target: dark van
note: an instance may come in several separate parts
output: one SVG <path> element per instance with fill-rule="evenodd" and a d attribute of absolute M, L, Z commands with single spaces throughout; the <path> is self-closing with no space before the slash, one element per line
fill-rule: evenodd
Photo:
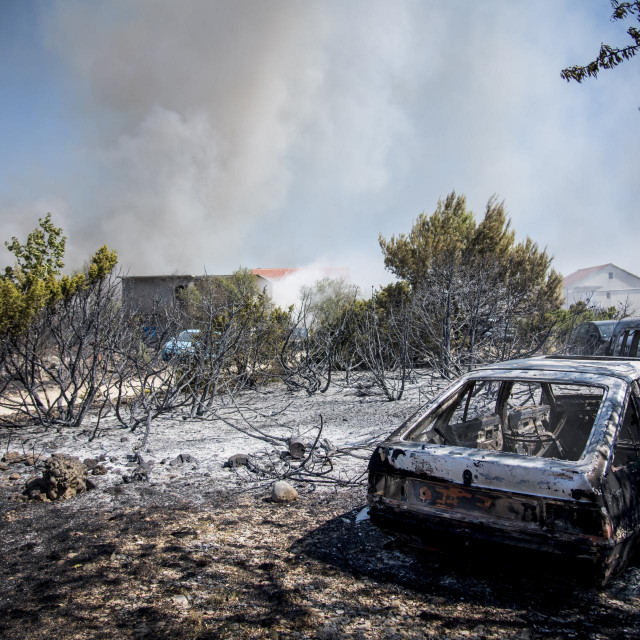
<path fill-rule="evenodd" d="M 638 348 L 640 340 L 640 317 L 631 317 L 619 321 L 616 325 L 609 342 L 607 350 L 607 355 L 613 356 L 632 357 L 639 357 Z"/>
<path fill-rule="evenodd" d="M 572 355 L 602 355 L 605 350 L 617 323 L 614 319 L 609 321 L 594 321 L 584 322 L 578 325 L 573 331 L 569 341 L 568 352 Z"/>

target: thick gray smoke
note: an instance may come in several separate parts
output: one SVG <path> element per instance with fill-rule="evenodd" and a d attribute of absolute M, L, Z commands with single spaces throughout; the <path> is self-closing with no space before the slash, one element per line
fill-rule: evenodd
<path fill-rule="evenodd" d="M 297 267 L 319 262 L 348 266 L 363 290 L 384 277 L 377 236 L 405 232 L 419 212 L 434 210 L 437 199 L 456 187 L 479 215 L 493 192 L 505 199 L 519 236 L 527 233 L 557 256 L 560 269 L 584 267 L 584 248 L 601 235 L 601 212 L 608 210 L 629 218 L 638 194 L 635 164 L 625 161 L 637 146 L 637 131 L 624 118 L 636 117 L 637 98 L 624 78 L 634 61 L 589 85 L 567 86 L 558 79 L 561 67 L 587 58 L 600 41 L 611 39 L 593 26 L 608 23 L 608 5 L 597 16 L 571 2 L 530 3 L 501 0 L 432 2 L 412 1 L 338 0 L 55 0 L 41 16 L 43 34 L 62 71 L 67 101 L 77 111 L 77 138 L 66 179 L 34 183 L 32 202 L 0 202 L 9 233 L 26 232 L 47 207 L 69 237 L 69 266 L 78 266 L 104 241 L 118 250 L 123 265 L 135 274 L 166 272 L 223 273 L 238 267 Z M 630 236 L 620 239 L 615 259 L 634 271 L 635 246 Z M 589 262 L 602 263 L 615 258 L 604 244 L 590 254 Z M 24 212 L 24 229 L 15 228 L 18 212 Z"/>
<path fill-rule="evenodd" d="M 238 252 L 251 221 L 272 211 L 282 203 L 290 176 L 285 159 L 316 86 L 313 75 L 315 47 L 304 46 L 322 36 L 321 17 L 302 4 L 262 2 L 250 3 L 191 0 L 185 3 L 168 0 L 140 1 L 118 0 L 106 3 L 62 2 L 57 7 L 56 21 L 50 31 L 52 47 L 64 57 L 76 77 L 80 77 L 85 106 L 97 124 L 96 137 L 86 149 L 90 188 L 85 203 L 94 210 L 84 212 L 82 229 L 73 229 L 72 245 L 79 248 L 100 237 L 118 249 L 125 262 L 132 265 L 136 273 L 187 270 L 201 272 L 206 265 L 226 264 Z"/>

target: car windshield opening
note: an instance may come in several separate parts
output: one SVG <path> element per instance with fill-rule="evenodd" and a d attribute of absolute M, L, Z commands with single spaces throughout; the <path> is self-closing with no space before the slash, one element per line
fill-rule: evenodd
<path fill-rule="evenodd" d="M 562 384 L 551 382 L 500 380 L 471 380 L 430 412 L 412 428 L 405 438 L 411 441 L 513 453 L 520 455 L 576 461 L 582 457 L 604 394 L 603 388 L 581 384 Z"/>

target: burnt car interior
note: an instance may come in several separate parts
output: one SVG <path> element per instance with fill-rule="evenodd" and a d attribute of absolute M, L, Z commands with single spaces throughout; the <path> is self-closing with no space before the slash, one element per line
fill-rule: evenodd
<path fill-rule="evenodd" d="M 412 428 L 404 439 L 429 444 L 448 445 L 513 453 L 521 455 L 576 461 L 582 457 L 604 394 L 604 388 L 582 384 L 563 384 L 550 382 L 501 380 L 471 380 Z M 637 449 L 634 443 L 632 447 L 634 455 Z"/>

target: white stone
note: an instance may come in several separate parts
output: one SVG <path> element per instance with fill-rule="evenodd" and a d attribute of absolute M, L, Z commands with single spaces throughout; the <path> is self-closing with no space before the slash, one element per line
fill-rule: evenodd
<path fill-rule="evenodd" d="M 275 502 L 294 502 L 298 497 L 298 491 L 288 483 L 284 481 L 279 481 L 273 484 L 271 498 Z"/>
<path fill-rule="evenodd" d="M 369 509 L 368 507 L 364 507 L 357 515 L 355 519 L 355 523 L 358 524 L 364 521 L 369 520 L 370 516 L 369 515 Z"/>

